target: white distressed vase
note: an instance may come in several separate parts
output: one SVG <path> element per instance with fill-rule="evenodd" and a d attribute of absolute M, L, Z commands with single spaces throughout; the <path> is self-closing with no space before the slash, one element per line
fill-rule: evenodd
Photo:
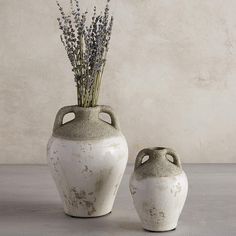
<path fill-rule="evenodd" d="M 105 215 L 111 212 L 117 191 L 127 163 L 128 155 L 128 150 L 126 141 L 120 130 L 117 119 L 110 107 L 106 106 L 99 106 L 88 108 L 84 108 L 77 106 L 67 106 L 59 110 L 55 120 L 52 137 L 49 139 L 47 151 L 48 161 L 51 171 L 64 206 L 65 213 L 71 216 L 78 217 L 96 217 Z M 67 123 L 63 124 L 63 117 L 69 113 L 75 113 L 75 118 Z M 111 124 L 106 122 L 99 117 L 99 113 L 107 113 L 111 119 Z"/>
<path fill-rule="evenodd" d="M 175 229 L 177 226 L 178 220 L 184 205 L 187 196 L 188 188 L 188 183 L 186 175 L 182 168 L 179 157 L 177 155 L 173 150 L 168 148 L 157 147 L 155 148 L 147 148 L 140 151 L 136 159 L 134 171 L 130 179 L 130 189 L 133 199 L 134 205 L 141 220 L 143 228 L 150 231 L 169 231 Z M 145 156 L 149 158 L 145 161 L 143 161 Z M 171 156 L 172 160 L 169 160 Z"/>

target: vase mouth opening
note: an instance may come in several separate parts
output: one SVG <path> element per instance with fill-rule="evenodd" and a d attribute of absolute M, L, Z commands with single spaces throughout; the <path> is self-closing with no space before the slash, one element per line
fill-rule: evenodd
<path fill-rule="evenodd" d="M 155 156 L 156 154 L 158 157 L 165 156 L 167 152 L 167 149 L 164 147 L 155 147 L 153 148 L 152 149 L 152 150 Z"/>
<path fill-rule="evenodd" d="M 77 105 L 76 106 L 77 108 L 83 110 L 92 110 L 96 109 L 100 107 L 100 105 L 93 106 L 89 107 L 85 107 Z"/>
<path fill-rule="evenodd" d="M 164 147 L 155 147 L 151 150 L 156 151 L 162 151 L 167 149 Z"/>

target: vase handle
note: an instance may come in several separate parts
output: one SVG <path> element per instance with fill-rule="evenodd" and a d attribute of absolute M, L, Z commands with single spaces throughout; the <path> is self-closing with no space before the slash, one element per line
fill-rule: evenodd
<path fill-rule="evenodd" d="M 182 168 L 182 167 L 179 156 L 177 154 L 173 149 L 167 148 L 166 149 L 166 155 L 170 155 L 173 159 L 173 162 L 171 162 L 180 168 Z"/>
<path fill-rule="evenodd" d="M 73 112 L 75 115 L 75 108 L 78 106 L 73 105 L 75 106 L 67 106 L 63 107 L 58 111 L 55 119 L 53 128 L 53 132 L 57 129 L 63 125 L 63 119 L 66 114 Z"/>
<path fill-rule="evenodd" d="M 109 115 L 111 119 L 111 124 L 115 129 L 120 130 L 120 126 L 118 120 L 115 115 L 111 107 L 110 106 L 102 105 L 101 104 L 99 113 L 105 113 Z"/>
<path fill-rule="evenodd" d="M 138 154 L 136 158 L 135 163 L 134 170 L 135 170 L 140 166 L 146 162 L 142 163 L 142 161 L 144 156 L 149 156 L 149 158 L 150 158 L 152 150 L 148 149 L 150 148 L 146 148 L 142 150 L 138 153 Z"/>

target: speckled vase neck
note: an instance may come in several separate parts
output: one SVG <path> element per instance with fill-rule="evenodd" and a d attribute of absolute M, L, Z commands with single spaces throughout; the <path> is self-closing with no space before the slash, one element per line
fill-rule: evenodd
<path fill-rule="evenodd" d="M 119 124 L 117 119 L 111 107 L 103 105 L 99 106 L 86 108 L 74 105 L 72 106 L 67 106 L 60 109 L 57 114 L 55 120 L 53 130 L 53 136 L 56 137 L 72 140 L 81 140 L 100 139 L 113 136 L 117 136 L 120 130 Z M 69 122 L 63 123 L 64 116 L 69 113 L 74 113 L 75 118 Z M 111 119 L 111 123 L 108 123 L 100 118 L 99 115 L 101 113 L 107 113 Z"/>
<path fill-rule="evenodd" d="M 93 107 L 87 108 L 76 106 L 72 106 L 75 114 L 75 117 L 79 119 L 90 120 L 90 121 L 98 119 L 98 118 L 100 111 L 100 106 Z"/>
<path fill-rule="evenodd" d="M 143 179 L 149 177 L 168 177 L 177 175 L 182 173 L 182 168 L 179 157 L 178 156 L 175 151 L 169 148 L 159 147 L 155 147 L 153 148 L 147 148 L 140 151 L 137 156 L 135 163 L 134 172 L 137 178 L 139 179 Z M 145 156 L 149 156 L 147 160 L 143 162 L 143 160 Z M 171 161 L 168 157 L 168 156 L 172 156 L 173 161 Z"/>

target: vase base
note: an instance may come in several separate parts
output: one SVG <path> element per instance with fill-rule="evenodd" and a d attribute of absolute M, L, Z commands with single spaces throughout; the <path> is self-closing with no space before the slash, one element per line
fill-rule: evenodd
<path fill-rule="evenodd" d="M 73 218 L 82 218 L 86 219 L 91 218 L 97 218 L 104 217 L 112 213 L 112 211 L 109 212 L 104 214 L 91 216 L 85 216 L 75 215 L 65 212 L 64 213 L 68 216 L 72 217 Z"/>
<path fill-rule="evenodd" d="M 162 230 L 155 230 L 144 228 L 142 228 L 146 231 L 151 232 L 155 233 L 153 232 L 162 233 L 173 231 L 176 230 L 176 227 L 172 229 Z"/>

